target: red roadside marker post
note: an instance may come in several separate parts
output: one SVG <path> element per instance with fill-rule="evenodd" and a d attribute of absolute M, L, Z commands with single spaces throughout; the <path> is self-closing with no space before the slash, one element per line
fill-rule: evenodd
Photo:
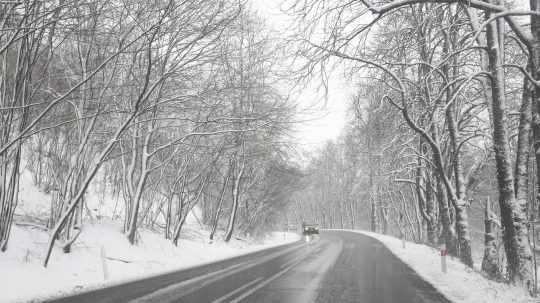
<path fill-rule="evenodd" d="M 446 259 L 448 252 L 445 244 L 443 244 L 440 246 L 441 264 L 441 269 L 443 273 L 446 273 L 447 271 L 447 263 Z"/>

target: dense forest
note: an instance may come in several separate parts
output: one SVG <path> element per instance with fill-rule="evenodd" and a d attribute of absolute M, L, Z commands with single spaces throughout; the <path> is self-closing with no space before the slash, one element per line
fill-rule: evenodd
<path fill-rule="evenodd" d="M 82 231 L 84 223 L 97 215 L 85 202 L 89 186 L 98 187 L 104 193 L 120 197 L 124 205 L 114 205 L 115 211 L 110 215 L 123 222 L 125 235 L 132 244 L 136 244 L 138 227 L 143 226 L 160 230 L 164 237 L 176 245 L 188 213 L 198 204 L 203 210 L 203 222 L 213 227 L 212 238 L 219 225 L 227 242 L 235 232 L 255 235 L 273 227 L 282 213 L 288 191 L 293 188 L 299 172 L 289 161 L 282 138 L 288 131 L 295 107 L 284 93 L 280 43 L 273 42 L 262 21 L 242 2 L 215 0 L 190 1 L 44 1 L 0 1 L 0 124 L 0 246 L 2 251 L 9 249 L 10 232 L 18 202 L 20 173 L 26 169 L 32 173 L 34 185 L 52 196 L 48 218 L 42 218 L 51 234 L 44 266 L 48 263 L 53 246 L 60 245 L 67 254 Z"/>

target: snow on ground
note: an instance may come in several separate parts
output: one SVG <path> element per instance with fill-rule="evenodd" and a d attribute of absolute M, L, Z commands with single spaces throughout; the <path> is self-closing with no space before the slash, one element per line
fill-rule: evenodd
<path fill-rule="evenodd" d="M 50 206 L 51 196 L 42 192 L 35 186 L 33 182 L 31 173 L 27 170 L 23 170 L 20 177 L 19 186 L 19 199 L 16 211 L 17 214 L 23 214 L 35 217 L 42 217 L 46 218 L 50 210 Z"/>
<path fill-rule="evenodd" d="M 28 169 L 22 169 L 20 177 L 19 186 L 20 190 L 19 195 L 19 201 L 16 210 L 16 214 L 40 218 L 47 218 L 50 211 L 51 194 L 42 192 L 44 191 L 34 184 L 32 174 Z M 123 203 L 119 194 L 113 195 L 110 186 L 104 186 L 102 178 L 102 173 L 98 172 L 93 182 L 91 182 L 85 196 L 85 202 L 87 206 L 86 214 L 90 211 L 93 217 L 117 217 L 123 210 Z M 24 160 L 22 166 L 25 166 Z"/>
<path fill-rule="evenodd" d="M 6 253 L 0 254 L 0 284 L 2 288 L 0 295 L 0 302 L 16 302 L 58 295 L 89 288 L 101 287 L 110 284 L 175 270 L 222 259 L 298 240 L 297 234 L 276 232 L 261 241 L 232 239 L 229 244 L 219 240 L 209 243 L 208 231 L 202 230 L 198 225 L 188 224 L 177 247 L 157 233 L 147 230 L 141 230 L 139 242 L 136 246 L 131 246 L 121 231 L 121 225 L 112 221 L 104 221 L 99 223 L 84 225 L 82 234 L 74 246 L 70 254 L 63 254 L 60 248 L 55 248 L 49 267 L 45 269 L 41 266 L 48 238 L 48 233 L 35 227 L 14 226 L 9 249 Z M 109 277 L 105 281 L 101 257 L 102 246 L 106 257 L 106 265 Z"/>
<path fill-rule="evenodd" d="M 49 236 L 44 226 L 50 210 L 51 195 L 35 186 L 31 174 L 28 170 L 22 170 L 20 184 L 19 203 L 16 210 L 15 223 L 12 229 L 8 250 L 0 255 L 0 302 L 17 302 L 60 295 L 135 279 L 215 261 L 298 240 L 299 236 L 295 234 L 277 232 L 261 240 L 233 238 L 228 244 L 218 237 L 213 243 L 209 243 L 209 230 L 200 223 L 201 214 L 200 209 L 195 208 L 189 213 L 177 248 L 157 232 L 139 228 L 138 244 L 131 246 L 122 232 L 122 223 L 118 220 L 112 220 L 120 213 L 118 200 L 102 182 L 94 182 L 87 191 L 86 200 L 92 218 L 87 218 L 82 228 L 82 233 L 73 246 L 70 254 L 64 254 L 58 246 L 54 248 L 48 268 L 43 268 L 42 264 Z M 102 257 L 104 253 L 108 276 L 105 280 Z"/>
<path fill-rule="evenodd" d="M 380 241 L 387 247 L 400 259 L 408 265 L 427 281 L 428 281 L 449 299 L 456 303 L 505 303 L 518 302 L 522 303 L 535 301 L 530 297 L 520 288 L 497 282 L 486 279 L 481 273 L 466 266 L 453 257 L 447 257 L 447 273 L 441 272 L 441 259 L 439 251 L 429 246 L 407 242 L 404 249 L 401 240 L 393 237 L 383 235 L 365 231 L 354 231 L 374 238 Z"/>

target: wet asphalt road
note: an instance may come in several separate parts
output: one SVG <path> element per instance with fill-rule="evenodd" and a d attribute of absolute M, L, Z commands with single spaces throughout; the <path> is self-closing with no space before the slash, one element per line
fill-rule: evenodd
<path fill-rule="evenodd" d="M 306 243 L 300 242 L 207 265 L 112 287 L 50 301 L 55 303 L 66 302 L 254 302 L 289 302 L 293 303 L 310 302 L 330 303 L 345 302 L 378 303 L 394 302 L 399 303 L 450 302 L 393 255 L 376 240 L 360 234 L 342 231 L 322 231 L 319 239 Z"/>

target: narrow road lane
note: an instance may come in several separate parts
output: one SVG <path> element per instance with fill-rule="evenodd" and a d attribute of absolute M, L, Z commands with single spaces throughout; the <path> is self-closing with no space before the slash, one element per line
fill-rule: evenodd
<path fill-rule="evenodd" d="M 386 249 L 382 244 L 371 238 L 360 234 L 342 231 L 324 231 L 318 240 L 307 243 L 297 243 L 201 267 L 146 279 L 57 300 L 50 302 L 172 302 L 212 302 L 216 303 L 229 302 L 246 302 L 269 303 L 274 302 L 295 303 L 308 302 L 327 303 L 350 302 L 373 303 L 439 303 L 450 302 Z"/>
<path fill-rule="evenodd" d="M 350 303 L 354 302 L 371 303 L 387 303 L 450 302 L 429 284 L 424 281 L 414 272 L 393 255 L 379 242 L 364 235 L 348 232 L 325 231 L 315 246 L 319 247 L 301 263 L 280 278 L 257 290 L 251 295 L 246 297 L 240 302 L 307 302 L 328 303 L 337 302 Z"/>

